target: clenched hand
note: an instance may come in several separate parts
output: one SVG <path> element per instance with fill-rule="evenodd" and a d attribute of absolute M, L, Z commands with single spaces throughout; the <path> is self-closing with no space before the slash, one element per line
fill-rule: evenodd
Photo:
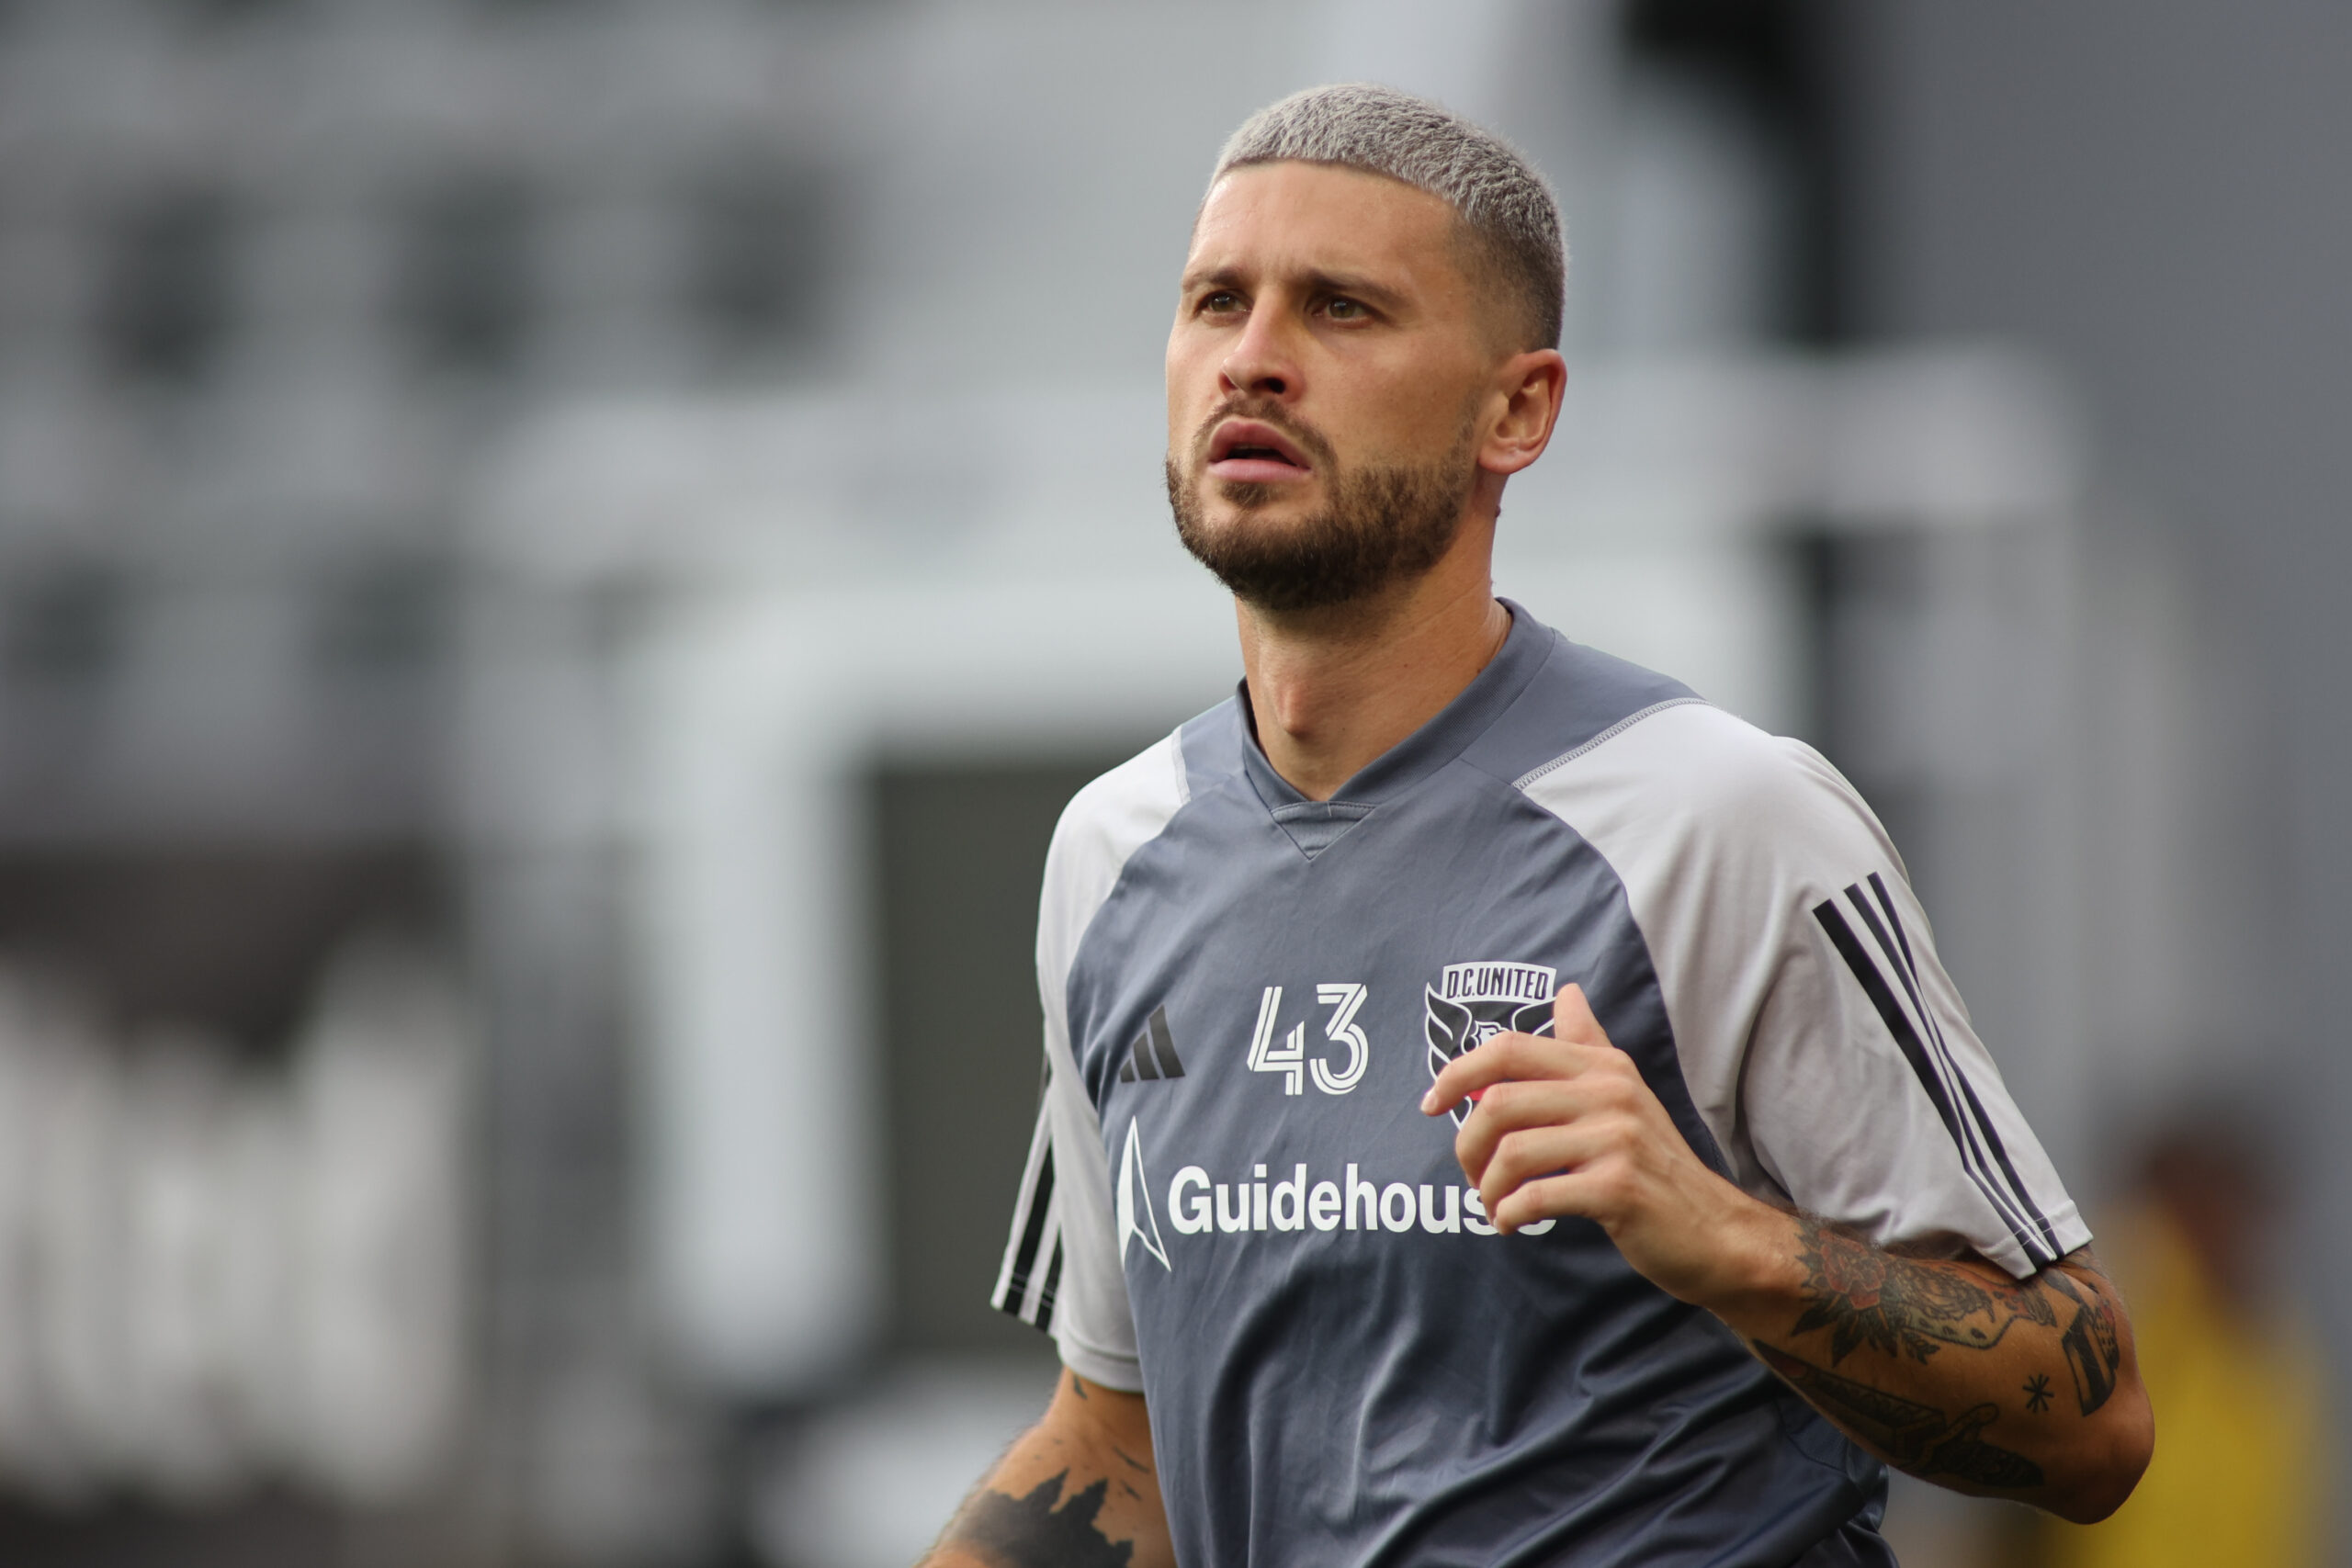
<path fill-rule="evenodd" d="M 1437 1115 L 1465 1098 L 1476 1101 L 1455 1138 L 1457 1157 L 1497 1227 L 1507 1234 L 1551 1216 L 1582 1216 L 1600 1224 L 1634 1268 L 1668 1292 L 1693 1304 L 1715 1306 L 1770 1265 L 1786 1219 L 1710 1170 L 1694 1154 L 1630 1057 L 1611 1044 L 1578 987 L 1570 984 L 1555 995 L 1554 1035 L 1503 1033 L 1451 1061 L 1421 1102 L 1425 1114 Z"/>

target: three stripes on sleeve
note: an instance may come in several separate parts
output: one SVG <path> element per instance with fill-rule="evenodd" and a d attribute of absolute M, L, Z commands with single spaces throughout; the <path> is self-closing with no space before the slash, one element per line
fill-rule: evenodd
<path fill-rule="evenodd" d="M 995 1307 L 1043 1331 L 1050 1332 L 1057 1292 L 1063 1267 L 1064 1250 L 1055 1186 L 1054 1153 L 1048 1116 L 1039 1116 L 1013 1219 L 1014 1244 L 1010 1249 L 993 1297 Z M 1041 1254 L 1045 1259 L 1042 1272 L 1038 1269 Z"/>
<path fill-rule="evenodd" d="M 1812 912 L 1892 1034 L 1958 1150 L 1964 1169 L 2037 1268 L 2057 1261 L 2061 1254 L 2053 1225 L 2035 1201 L 1975 1090 L 1951 1051 L 1932 1010 L 1926 1003 L 1909 939 L 1881 874 L 1872 872 L 1866 880 L 1845 888 L 1843 901 L 1871 938 L 1878 956 L 1864 945 L 1837 898 L 1823 900 Z"/>

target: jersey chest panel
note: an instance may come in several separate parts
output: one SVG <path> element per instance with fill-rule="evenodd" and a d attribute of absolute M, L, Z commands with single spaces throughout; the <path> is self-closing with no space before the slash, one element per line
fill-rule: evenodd
<path fill-rule="evenodd" d="M 1442 1550 L 1498 1562 L 1503 1540 L 1607 1542 L 1628 1506 L 1624 1484 L 1663 1444 L 1745 1454 L 1714 1493 L 1685 1487 L 1679 1506 L 1763 1506 L 1759 1486 L 1822 1490 L 1821 1465 L 1788 1446 L 1789 1402 L 1716 1321 L 1666 1296 L 1633 1272 L 1598 1227 L 1575 1218 L 1506 1238 L 1488 1226 L 1453 1156 L 1454 1116 L 1419 1111 L 1437 1062 L 1512 1026 L 1548 1033 L 1553 984 L 1579 984 L 1613 1042 L 1634 1056 L 1694 1148 L 1721 1166 L 1683 1087 L 1657 983 L 1615 874 L 1588 844 L 1507 785 L 1460 764 L 1360 821 L 1309 861 L 1238 775 L 1197 797 L 1132 858 L 1081 942 L 1067 992 L 1072 1047 L 1105 1139 L 1122 1258 L 1171 1517 L 1193 1562 L 1293 1561 L 1299 1539 L 1347 1546 L 1330 1561 L 1428 1561 Z M 1446 1545 L 1448 1520 L 1475 1517 L 1476 1536 Z M 1448 1492 L 1478 1495 L 1475 1510 L 1450 1510 Z"/>

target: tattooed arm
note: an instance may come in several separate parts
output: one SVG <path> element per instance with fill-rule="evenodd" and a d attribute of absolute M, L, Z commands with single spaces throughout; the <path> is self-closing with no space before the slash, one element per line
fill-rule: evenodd
<path fill-rule="evenodd" d="M 2127 1497 L 2151 1454 L 2153 1426 L 2121 1303 L 2086 1247 L 2020 1282 L 1987 1261 L 1903 1258 L 1811 1217 L 1768 1210 L 1758 1268 L 1745 1284 L 1703 1303 L 1743 1335 L 1757 1356 L 1848 1435 L 1905 1472 L 1959 1490 L 2031 1501 L 2083 1523 L 2107 1517 Z"/>
<path fill-rule="evenodd" d="M 1506 1033 L 1451 1062 L 1423 1103 L 1431 1115 L 1473 1096 L 1479 1101 L 1457 1135 L 1457 1155 L 1496 1225 L 1506 1233 L 1552 1215 L 1580 1215 L 1600 1224 L 1634 1268 L 1667 1292 L 1720 1316 L 1765 1364 L 1849 1437 L 1904 1471 L 1962 1491 L 2021 1499 L 2084 1523 L 2108 1516 L 2128 1496 L 2153 1451 L 2153 1424 L 2120 1300 L 2086 1247 L 2021 1282 L 1989 1262 L 1900 1257 L 1804 1214 L 1792 1214 L 1751 1198 L 1700 1163 L 1628 1057 L 1611 1045 L 1574 986 L 1557 998 L 1554 1038 Z"/>
<path fill-rule="evenodd" d="M 1045 1417 L 1015 1442 L 990 1475 L 967 1497 L 920 1568 L 1173 1568 L 1173 1554 L 1156 1474 L 1145 1403 L 1141 1395 L 1108 1389 L 1065 1370 Z"/>

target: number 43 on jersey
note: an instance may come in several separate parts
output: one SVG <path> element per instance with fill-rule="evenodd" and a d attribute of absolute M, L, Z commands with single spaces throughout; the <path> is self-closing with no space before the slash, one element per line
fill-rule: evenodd
<path fill-rule="evenodd" d="M 1317 987 L 1318 1006 L 1330 1010 L 1323 1026 L 1327 1040 L 1346 1049 L 1345 1066 L 1333 1066 L 1334 1051 L 1309 1058 L 1306 1052 L 1306 1021 L 1298 1022 L 1277 1044 L 1275 1039 L 1283 990 L 1280 986 L 1265 987 L 1249 1051 L 1248 1066 L 1252 1071 L 1283 1074 L 1286 1095 L 1302 1094 L 1304 1077 L 1310 1070 L 1317 1087 L 1329 1095 L 1346 1094 L 1359 1084 L 1370 1065 L 1367 1037 L 1354 1021 L 1368 996 L 1366 986 L 1355 983 L 1321 983 Z"/>

